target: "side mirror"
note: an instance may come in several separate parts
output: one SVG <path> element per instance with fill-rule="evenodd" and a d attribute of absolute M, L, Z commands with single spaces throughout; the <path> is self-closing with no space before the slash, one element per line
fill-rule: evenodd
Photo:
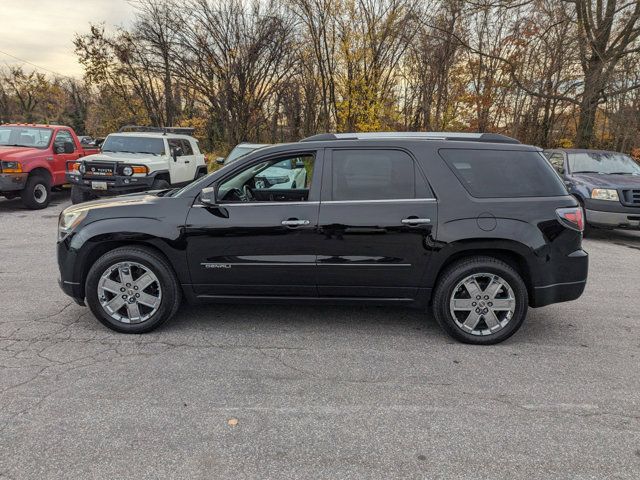
<path fill-rule="evenodd" d="M 179 157 L 183 155 L 182 149 L 180 147 L 176 147 L 171 150 L 172 157 L 175 163 L 177 161 L 177 157 Z"/>
<path fill-rule="evenodd" d="M 224 163 L 224 159 L 225 161 L 224 157 L 217 157 L 215 161 L 218 165 L 223 165 Z"/>
<path fill-rule="evenodd" d="M 200 199 L 201 203 L 208 206 L 212 206 L 216 205 L 215 187 L 207 187 L 202 189 L 200 195 Z"/>
<path fill-rule="evenodd" d="M 63 145 L 63 151 L 65 154 L 69 154 L 74 153 L 75 149 L 75 147 L 73 143 L 71 142 L 65 142 Z"/>
<path fill-rule="evenodd" d="M 301 160 L 297 160 L 295 164 L 295 168 L 304 168 L 305 166 L 304 162 Z"/>

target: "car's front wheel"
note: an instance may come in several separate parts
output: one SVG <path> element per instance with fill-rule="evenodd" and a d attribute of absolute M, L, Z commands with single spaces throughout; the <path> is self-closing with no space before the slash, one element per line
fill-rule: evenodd
<path fill-rule="evenodd" d="M 51 182 L 43 176 L 38 174 L 33 174 L 28 177 L 25 187 L 20 193 L 23 204 L 29 209 L 36 210 L 46 208 L 50 202 Z"/>
<path fill-rule="evenodd" d="M 72 204 L 77 204 L 85 202 L 92 200 L 96 198 L 91 192 L 84 190 L 79 187 L 73 184 L 71 188 L 71 193 L 70 195 Z"/>
<path fill-rule="evenodd" d="M 176 313 L 181 301 L 181 290 L 177 279 L 170 265 L 161 255 L 150 249 L 142 247 L 121 247 L 106 253 L 97 260 L 88 273 L 85 286 L 87 303 L 98 320 L 111 329 L 125 333 L 143 333 L 151 331 L 169 319 Z"/>
<path fill-rule="evenodd" d="M 520 274 L 508 264 L 493 257 L 478 256 L 461 260 L 448 267 L 441 277 L 435 291 L 433 298 L 433 310 L 435 318 L 444 330 L 454 338 L 465 343 L 478 344 L 495 344 L 508 338 L 520 328 L 526 316 L 528 304 L 528 295 L 526 286 Z"/>

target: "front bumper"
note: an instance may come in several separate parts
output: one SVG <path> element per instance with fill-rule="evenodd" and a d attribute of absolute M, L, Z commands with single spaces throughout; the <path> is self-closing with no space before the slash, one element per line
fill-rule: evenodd
<path fill-rule="evenodd" d="M 596 227 L 613 228 L 640 229 L 640 207 L 623 205 L 622 203 L 615 201 L 608 201 L 589 199 L 585 199 L 584 203 L 586 219 L 587 223 Z"/>
<path fill-rule="evenodd" d="M 140 177 L 130 176 L 124 176 L 120 175 L 104 177 L 89 177 L 74 173 L 66 173 L 66 179 L 68 183 L 81 189 L 90 192 L 95 195 L 102 196 L 118 195 L 143 191 L 151 189 L 155 176 L 149 176 Z M 94 182 L 106 183 L 106 190 L 93 188 Z"/>
<path fill-rule="evenodd" d="M 28 173 L 0 173 L 0 192 L 17 191 L 23 190 L 27 180 Z"/>
<path fill-rule="evenodd" d="M 60 273 L 58 284 L 65 294 L 71 297 L 74 301 L 80 305 L 84 305 L 84 290 L 83 286 L 80 282 L 82 276 L 80 271 L 78 271 L 77 252 L 70 247 L 70 239 L 65 239 L 57 243 L 57 260 Z"/>
<path fill-rule="evenodd" d="M 634 212 L 627 213 L 604 211 L 585 209 L 586 221 L 591 225 L 609 228 L 640 229 L 640 213 L 639 209 L 634 209 Z"/>

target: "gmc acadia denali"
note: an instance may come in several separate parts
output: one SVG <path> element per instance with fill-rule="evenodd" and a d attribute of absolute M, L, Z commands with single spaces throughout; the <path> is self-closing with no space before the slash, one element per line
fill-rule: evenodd
<path fill-rule="evenodd" d="M 62 289 L 82 305 L 85 301 L 101 323 L 123 333 L 140 333 L 152 330 L 175 314 L 183 297 L 192 302 L 278 302 L 359 303 L 431 307 L 440 326 L 453 337 L 466 343 L 487 344 L 501 342 L 517 331 L 526 317 L 527 309 L 578 298 L 585 288 L 589 256 L 581 248 L 584 213 L 539 149 L 497 134 L 435 133 L 318 134 L 298 142 L 261 148 L 181 189 L 168 189 L 92 202 L 66 208 L 59 218 L 58 255 Z M 306 169 L 305 183 L 281 187 L 267 184 L 264 171 L 283 160 Z"/>

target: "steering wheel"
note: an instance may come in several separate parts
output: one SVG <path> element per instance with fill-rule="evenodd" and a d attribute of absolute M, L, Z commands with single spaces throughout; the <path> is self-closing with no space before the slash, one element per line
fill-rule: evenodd
<path fill-rule="evenodd" d="M 247 199 L 242 201 L 252 201 L 256 198 L 255 197 L 251 189 L 248 185 L 244 185 L 242 190 L 245 198 Z"/>
<path fill-rule="evenodd" d="M 236 197 L 239 201 L 244 202 L 246 202 L 251 201 L 247 197 L 244 191 L 239 188 L 232 188 L 232 190 L 231 188 L 226 196 L 225 194 L 225 198 L 227 198 L 227 195 L 231 194 Z"/>

